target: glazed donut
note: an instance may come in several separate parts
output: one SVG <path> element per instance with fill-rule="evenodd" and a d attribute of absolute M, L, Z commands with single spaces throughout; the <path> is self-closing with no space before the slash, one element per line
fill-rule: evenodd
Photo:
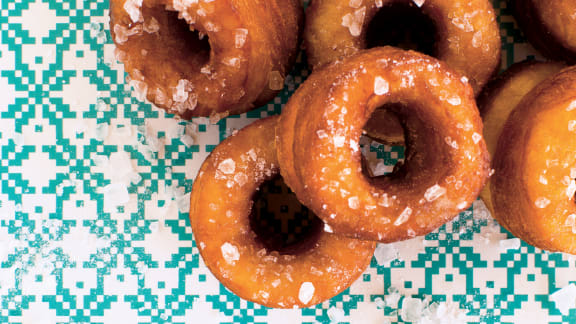
<path fill-rule="evenodd" d="M 527 94 L 512 112 L 503 127 L 497 146 L 493 162 L 495 173 L 491 180 L 492 200 L 496 218 L 499 222 L 504 223 L 512 234 L 539 248 L 551 251 L 560 251 L 572 254 L 576 254 L 576 206 L 574 200 L 576 183 L 576 67 L 571 67 L 542 82 Z"/>
<path fill-rule="evenodd" d="M 513 65 L 501 75 L 486 86 L 483 92 L 478 99 L 478 103 L 484 123 L 484 136 L 488 150 L 491 156 L 495 154 L 496 145 L 504 124 L 512 111 L 527 93 L 528 93 L 541 82 L 557 73 L 564 68 L 564 64 L 553 62 L 548 62 L 524 61 Z M 490 212 L 494 215 L 489 181 L 482 191 L 480 195 Z M 505 224 L 501 224 L 505 227 L 509 227 Z"/>
<path fill-rule="evenodd" d="M 576 63 L 576 17 L 573 16 L 576 11 L 576 2 L 572 0 L 559 0 L 549 1 L 527 0 L 511 0 L 512 4 L 513 14 L 522 30 L 531 44 L 545 56 L 552 59 L 565 61 L 572 64 Z"/>
<path fill-rule="evenodd" d="M 482 123 L 475 103 L 473 91 L 466 79 L 442 62 L 420 53 L 389 47 L 377 47 L 358 54 L 314 72 L 288 102 L 278 124 L 276 138 L 281 173 L 287 183 L 301 201 L 323 220 L 337 233 L 357 238 L 391 242 L 429 233 L 471 205 L 478 195 L 489 173 L 489 158 L 482 135 Z M 358 144 L 363 128 L 375 108 L 394 102 L 395 111 L 406 124 L 406 162 L 391 175 L 373 178 L 364 175 L 361 166 L 361 154 Z"/>
<path fill-rule="evenodd" d="M 419 24 L 413 32 L 424 34 L 420 37 L 431 41 L 422 48 L 412 48 L 426 53 L 446 62 L 450 67 L 468 77 L 475 93 L 479 93 L 480 89 L 498 69 L 500 60 L 501 40 L 494 10 L 489 0 L 332 0 L 313 0 L 306 12 L 306 24 L 304 32 L 304 40 L 307 51 L 309 65 L 315 68 L 356 53 L 363 49 L 405 41 L 398 38 L 398 26 L 409 29 L 412 25 Z M 421 16 L 417 19 L 410 19 L 407 15 Z M 431 30 L 435 37 L 426 37 Z"/>
<path fill-rule="evenodd" d="M 239 114 L 257 107 L 272 99 L 283 87 L 285 78 L 295 60 L 299 47 L 300 31 L 303 24 L 303 14 L 300 0 L 218 0 L 206 1 L 170 0 L 110 0 L 110 27 L 112 36 L 117 48 L 118 59 L 123 62 L 138 97 L 148 99 L 157 106 L 187 119 L 196 116 Z"/>
<path fill-rule="evenodd" d="M 204 163 L 194 183 L 191 198 L 190 218 L 194 236 L 204 261 L 213 274 L 228 288 L 242 298 L 270 307 L 286 308 L 311 306 L 332 297 L 346 289 L 368 267 L 375 248 L 375 243 L 347 238 L 323 231 L 321 226 L 314 239 L 296 252 L 270 251 L 251 229 L 250 217 L 254 194 L 264 182 L 278 175 L 278 162 L 273 138 L 277 117 L 257 121 L 227 139 L 217 146 Z"/>

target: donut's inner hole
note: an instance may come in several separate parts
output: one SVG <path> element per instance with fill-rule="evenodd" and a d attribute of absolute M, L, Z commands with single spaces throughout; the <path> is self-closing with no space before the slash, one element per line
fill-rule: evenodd
<path fill-rule="evenodd" d="M 155 59 L 150 63 L 154 69 L 164 70 L 169 72 L 177 68 L 180 74 L 180 78 L 185 77 L 189 79 L 195 74 L 200 72 L 200 69 L 208 63 L 210 59 L 211 46 L 207 35 L 202 35 L 198 30 L 192 30 L 189 24 L 183 19 L 179 18 L 177 12 L 168 10 L 161 6 L 150 8 L 144 7 L 145 24 L 149 23 L 154 16 L 158 23 L 158 31 L 154 33 L 143 32 L 144 36 L 148 38 L 147 44 L 152 44 L 149 53 L 144 59 Z"/>
<path fill-rule="evenodd" d="M 409 50 L 415 50 L 432 56 L 436 55 L 435 45 L 437 34 L 437 27 L 433 20 L 420 8 L 411 1 L 399 1 L 384 5 L 376 14 L 370 22 L 366 34 L 366 47 L 370 48 L 389 45 Z"/>
<path fill-rule="evenodd" d="M 257 239 L 269 252 L 276 251 L 280 254 L 296 254 L 304 252 L 313 246 L 317 240 L 319 235 L 323 230 L 323 222 L 306 207 L 299 202 L 295 195 L 284 182 L 282 178 L 279 176 L 263 183 L 253 198 L 254 203 L 250 219 L 251 228 L 256 235 Z"/>
<path fill-rule="evenodd" d="M 404 144 L 405 138 L 404 124 L 397 113 L 402 108 L 402 104 L 390 103 L 382 106 L 376 109 L 364 127 L 364 133 L 360 140 L 362 156 L 362 166 L 364 174 L 371 178 L 377 177 L 389 174 L 400 168 L 403 163 L 404 159 L 405 148 Z"/>

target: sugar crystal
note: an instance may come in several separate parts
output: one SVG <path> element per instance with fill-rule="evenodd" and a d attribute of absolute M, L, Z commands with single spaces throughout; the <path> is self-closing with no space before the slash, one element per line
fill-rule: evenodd
<path fill-rule="evenodd" d="M 410 207 L 406 207 L 394 223 L 395 226 L 399 226 L 403 224 L 408 221 L 408 220 L 412 214 L 413 211 L 412 210 Z"/>
<path fill-rule="evenodd" d="M 144 31 L 148 33 L 157 33 L 160 28 L 160 26 L 157 20 L 153 17 L 152 17 L 146 22 L 145 20 L 143 27 Z"/>
<path fill-rule="evenodd" d="M 576 308 L 576 286 L 573 282 L 571 284 L 557 291 L 550 295 L 550 300 L 555 303 L 556 307 L 562 314 L 567 315 L 569 314 L 571 309 Z"/>
<path fill-rule="evenodd" d="M 344 321 L 345 319 L 345 313 L 343 309 L 332 306 L 333 307 L 330 307 L 327 313 L 328 316 L 331 321 L 335 323 L 339 323 Z"/>
<path fill-rule="evenodd" d="M 305 282 L 303 283 L 302 283 L 299 291 L 299 295 L 298 297 L 301 303 L 306 304 L 310 302 L 313 297 L 315 292 L 315 288 L 313 284 L 310 282 Z"/>
<path fill-rule="evenodd" d="M 122 183 L 115 183 L 107 185 L 103 188 L 102 192 L 104 196 L 104 204 L 109 207 L 116 207 L 124 204 L 129 201 L 129 194 L 126 185 Z"/>
<path fill-rule="evenodd" d="M 422 318 L 422 314 L 424 306 L 422 300 L 415 298 L 409 297 L 405 297 L 402 303 L 401 315 L 401 319 L 406 322 L 412 322 L 417 323 Z"/>
<path fill-rule="evenodd" d="M 377 95 L 383 95 L 388 93 L 389 91 L 389 84 L 386 80 L 379 76 L 378 75 L 375 79 L 374 84 L 374 93 Z"/>
<path fill-rule="evenodd" d="M 363 0 L 350 0 L 349 2 L 349 6 L 353 8 L 359 8 L 362 4 Z"/>
<path fill-rule="evenodd" d="M 129 15 L 133 23 L 137 23 L 142 21 L 143 20 L 141 7 L 142 5 L 143 0 L 126 0 L 123 7 L 124 9 Z"/>
<path fill-rule="evenodd" d="M 358 209 L 360 204 L 359 201 L 358 197 L 350 197 L 348 200 L 348 206 L 352 209 Z"/>
<path fill-rule="evenodd" d="M 392 261 L 398 259 L 399 252 L 397 248 L 392 244 L 383 244 L 381 243 L 377 245 L 374 254 L 374 256 L 378 264 L 382 266 L 389 266 Z"/>
<path fill-rule="evenodd" d="M 572 214 L 567 217 L 564 225 L 571 228 L 572 231 L 575 235 L 576 233 L 576 214 Z"/>
<path fill-rule="evenodd" d="M 240 255 L 237 247 L 227 242 L 221 245 L 221 252 L 224 259 L 228 264 L 233 265 L 240 259 Z"/>
<path fill-rule="evenodd" d="M 425 2 L 425 0 L 413 0 L 413 1 L 418 7 L 422 7 Z"/>
<path fill-rule="evenodd" d="M 235 47 L 238 48 L 242 48 L 244 45 L 247 39 L 248 34 L 248 30 L 243 28 L 237 28 L 235 31 Z"/>
<path fill-rule="evenodd" d="M 518 238 L 513 238 L 511 239 L 501 240 L 499 244 L 501 249 L 508 250 L 516 250 L 520 248 L 521 246 L 521 240 Z"/>
<path fill-rule="evenodd" d="M 366 8 L 364 6 L 354 11 L 354 13 L 349 13 L 342 17 L 341 25 L 348 28 L 351 35 L 356 37 L 360 35 L 361 33 L 364 22 L 366 12 Z"/>
<path fill-rule="evenodd" d="M 437 184 L 427 189 L 424 195 L 425 199 L 429 202 L 431 202 L 439 198 L 444 195 L 447 191 L 444 187 L 442 187 Z"/>
<path fill-rule="evenodd" d="M 542 209 L 547 207 L 551 202 L 550 200 L 544 197 L 539 197 L 541 198 L 536 199 L 535 204 L 536 207 Z"/>
<path fill-rule="evenodd" d="M 218 170 L 223 173 L 226 174 L 233 174 L 235 171 L 235 161 L 230 158 L 229 158 L 219 163 L 221 164 L 218 165 Z"/>

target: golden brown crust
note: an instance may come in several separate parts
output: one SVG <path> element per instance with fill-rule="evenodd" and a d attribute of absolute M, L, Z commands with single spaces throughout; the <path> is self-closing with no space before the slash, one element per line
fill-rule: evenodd
<path fill-rule="evenodd" d="M 275 145 L 273 140 L 277 116 L 255 122 L 224 141 L 216 147 L 204 163 L 194 183 L 191 198 L 190 218 L 195 240 L 205 263 L 220 282 L 242 298 L 270 307 L 290 308 L 311 306 L 332 297 L 346 289 L 368 266 L 375 248 L 375 243 L 347 238 L 325 232 L 320 233 L 315 244 L 307 250 L 291 255 L 280 255 L 276 252 L 266 250 L 251 228 L 249 217 L 251 212 L 253 195 L 263 182 L 279 173 Z M 310 300 L 299 298 L 300 289 L 306 281 L 315 287 Z"/>
<path fill-rule="evenodd" d="M 574 202 L 574 196 L 576 172 L 576 84 L 576 68 L 571 67 L 542 82 L 526 95 L 509 116 L 500 135 L 493 162 L 495 173 L 491 180 L 492 197 L 496 219 L 506 224 L 512 233 L 530 244 L 546 250 L 576 253 L 576 206 Z"/>
<path fill-rule="evenodd" d="M 548 62 L 524 61 L 513 65 L 501 75 L 486 86 L 483 92 L 479 98 L 478 104 L 481 111 L 484 123 L 484 136 L 489 153 L 493 156 L 496 148 L 497 142 L 504 124 L 512 111 L 527 93 L 528 93 L 541 82 L 557 73 L 565 67 L 562 63 Z M 484 188 L 480 195 L 490 212 L 494 215 L 494 211 L 491 197 L 490 182 Z M 502 223 L 504 227 L 508 228 L 507 223 Z M 503 222 L 507 220 L 502 219 Z"/>
<path fill-rule="evenodd" d="M 333 228 L 334 232 L 361 238 L 389 242 L 426 234 L 451 219 L 475 200 L 486 180 L 489 169 L 488 153 L 481 135 L 482 123 L 475 103 L 472 89 L 462 77 L 441 62 L 423 54 L 386 47 L 368 50 L 314 72 L 289 101 L 280 119 L 276 132 L 276 138 L 281 172 L 286 182 L 302 202 Z M 362 174 L 361 154 L 357 144 L 365 123 L 375 109 L 387 103 L 397 103 L 404 106 L 397 112 L 406 120 L 407 138 L 406 162 L 403 167 L 391 176 L 369 179 Z"/>
<path fill-rule="evenodd" d="M 481 88 L 498 69 L 500 64 L 501 40 L 494 10 L 489 0 L 425 0 L 420 9 L 435 22 L 438 30 L 436 48 L 437 58 L 444 61 L 452 68 L 468 77 L 475 93 L 479 93 Z M 380 2 L 384 9 L 399 0 L 363 0 L 355 7 L 349 6 L 352 2 L 348 0 L 314 0 L 306 11 L 306 22 L 304 38 L 309 64 L 315 68 L 354 54 L 366 47 L 366 35 L 369 23 L 380 9 Z M 416 6 L 412 0 L 401 0 L 412 6 Z"/>
<path fill-rule="evenodd" d="M 572 0 L 559 0 L 549 1 L 527 0 L 512 0 L 512 7 L 514 16 L 522 30 L 532 45 L 545 56 L 551 59 L 565 61 L 571 64 L 576 63 L 576 17 L 574 14 L 576 11 L 576 2 Z"/>
<path fill-rule="evenodd" d="M 299 46 L 299 38 L 303 17 L 300 0 L 231 0 L 199 1 L 143 0 L 140 8 L 135 0 L 110 0 L 111 32 L 125 67 L 141 96 L 145 97 L 159 107 L 185 118 L 215 114 L 237 114 L 248 111 L 273 98 L 283 86 L 283 81 L 295 60 Z M 201 41 L 190 30 L 207 35 L 208 40 Z"/>

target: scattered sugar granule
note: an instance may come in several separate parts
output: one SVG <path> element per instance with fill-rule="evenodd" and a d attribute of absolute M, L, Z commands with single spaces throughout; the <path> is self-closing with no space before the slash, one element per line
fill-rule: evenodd
<path fill-rule="evenodd" d="M 393 286 L 392 286 L 388 288 L 388 293 L 385 297 L 385 300 L 386 306 L 393 308 L 398 308 L 398 303 L 400 300 L 402 296 L 399 292 L 397 288 Z"/>
<path fill-rule="evenodd" d="M 518 238 L 513 238 L 511 239 L 502 240 L 499 242 L 500 248 L 501 248 L 505 250 L 516 250 L 520 248 L 521 246 L 521 240 Z"/>
<path fill-rule="evenodd" d="M 99 111 L 107 111 L 109 108 L 108 104 L 102 99 L 98 97 L 96 105 L 96 110 Z"/>
<path fill-rule="evenodd" d="M 97 140 L 104 141 L 108 135 L 109 125 L 106 123 L 101 123 L 97 125 L 95 131 L 95 137 Z"/>
<path fill-rule="evenodd" d="M 237 247 L 227 242 L 221 245 L 221 252 L 223 257 L 228 264 L 233 265 L 240 259 L 240 255 Z"/>
<path fill-rule="evenodd" d="M 311 300 L 314 295 L 315 291 L 315 289 L 314 285 L 310 282 L 303 282 L 301 286 L 299 291 L 299 295 L 298 297 L 301 303 L 306 304 L 308 304 Z"/>
<path fill-rule="evenodd" d="M 571 284 L 557 291 L 550 295 L 550 300 L 554 302 L 557 308 L 562 314 L 567 315 L 569 314 L 570 310 L 576 307 L 576 285 L 572 283 Z"/>
<path fill-rule="evenodd" d="M 374 254 L 374 256 L 378 264 L 382 266 L 389 265 L 389 263 L 397 259 L 398 259 L 399 252 L 397 248 L 392 244 L 385 244 L 381 243 L 377 245 Z"/>
<path fill-rule="evenodd" d="M 374 303 L 375 303 L 377 308 L 380 309 L 384 309 L 386 305 L 384 301 L 381 297 L 377 297 L 376 299 L 375 297 Z"/>
<path fill-rule="evenodd" d="M 128 190 L 125 184 L 121 183 L 114 183 L 108 185 L 104 187 L 102 191 L 104 196 L 104 201 L 105 205 L 112 207 L 116 207 L 124 204 L 129 202 L 129 195 Z"/>
<path fill-rule="evenodd" d="M 345 319 L 345 313 L 343 309 L 332 306 L 333 307 L 330 307 L 327 313 L 328 316 L 331 321 L 331 322 L 338 323 L 343 322 Z"/>
<path fill-rule="evenodd" d="M 401 319 L 406 322 L 418 323 L 422 317 L 422 314 L 424 307 L 422 300 L 415 298 L 409 297 L 405 297 L 402 303 L 401 315 Z"/>

